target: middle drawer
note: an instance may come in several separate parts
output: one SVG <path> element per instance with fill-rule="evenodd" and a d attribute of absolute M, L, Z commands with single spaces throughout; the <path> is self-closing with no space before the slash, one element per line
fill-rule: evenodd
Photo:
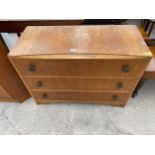
<path fill-rule="evenodd" d="M 121 78 L 117 79 L 97 78 L 85 78 L 83 77 L 79 78 L 67 77 L 44 77 L 40 78 L 36 77 L 30 78 L 25 77 L 24 79 L 29 87 L 31 88 L 29 89 L 44 89 L 63 90 L 87 90 L 92 91 L 90 90 L 103 91 L 127 91 L 129 92 L 133 90 L 135 85 L 136 85 L 137 80 L 135 79 L 129 79 Z"/>

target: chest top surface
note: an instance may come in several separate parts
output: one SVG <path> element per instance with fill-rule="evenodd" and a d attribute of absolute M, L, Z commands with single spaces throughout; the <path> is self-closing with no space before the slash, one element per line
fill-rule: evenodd
<path fill-rule="evenodd" d="M 150 51 L 138 30 L 136 26 L 132 25 L 106 25 L 104 26 L 30 26 L 26 28 L 19 39 L 14 47 L 9 54 L 9 56 L 26 56 L 47 55 L 108 55 L 127 56 L 150 57 L 151 55 Z"/>

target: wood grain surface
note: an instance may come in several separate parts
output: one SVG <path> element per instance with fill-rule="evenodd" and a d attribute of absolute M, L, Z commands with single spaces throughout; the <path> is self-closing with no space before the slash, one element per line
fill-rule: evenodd
<path fill-rule="evenodd" d="M 41 100 L 48 103 L 48 102 L 53 100 L 54 101 L 60 102 L 69 101 L 76 101 L 80 102 L 87 101 L 91 102 L 112 103 L 116 103 L 114 104 L 121 103 L 126 103 L 130 94 L 126 93 L 102 93 L 82 92 L 50 92 L 42 91 L 44 92 L 34 92 L 36 91 L 32 92 L 37 101 Z M 44 98 L 45 92 L 47 96 L 46 99 Z"/>
<path fill-rule="evenodd" d="M 136 26 L 130 25 L 114 25 L 110 25 L 106 26 L 77 26 L 37 27 L 27 27 L 15 46 L 10 52 L 9 57 L 29 91 L 38 104 L 40 103 L 63 102 L 93 102 L 119 106 L 125 105 L 130 97 L 150 60 L 152 56 L 150 51 L 139 32 Z"/>
<path fill-rule="evenodd" d="M 7 50 L 4 46 L 0 40 L 0 81 L 1 93 L 3 88 L 3 93 L 4 94 L 0 93 L 0 99 L 2 102 L 4 98 L 5 100 L 6 101 L 16 101 L 21 102 L 25 100 L 30 97 L 28 92 L 18 75 L 7 57 L 8 50 L 7 52 Z"/>
<path fill-rule="evenodd" d="M 132 25 L 109 25 L 107 26 L 51 26 L 33 26 L 27 27 L 15 46 L 11 51 L 9 55 L 12 56 L 37 55 L 56 54 L 100 54 L 133 56 L 150 56 L 151 54 L 139 31 L 136 26 Z"/>
<path fill-rule="evenodd" d="M 79 60 L 81 59 L 75 60 L 57 60 L 45 59 L 47 60 L 39 59 L 25 59 L 19 58 L 21 59 L 12 58 L 12 60 L 22 75 L 23 76 L 38 76 L 42 75 L 47 76 L 82 76 L 93 77 L 91 76 L 100 77 L 111 77 L 115 76 L 120 77 L 127 77 L 125 78 L 131 77 L 135 77 L 139 76 L 144 69 L 145 66 L 149 63 L 150 59 L 133 59 L 127 60 L 122 59 L 110 60 L 106 59 L 96 60 L 92 59 L 88 60 Z M 125 73 L 122 71 L 123 66 L 129 66 L 129 72 Z M 33 71 L 29 70 L 31 66 L 35 66 L 35 71 Z"/>
<path fill-rule="evenodd" d="M 132 89 L 136 82 L 136 80 L 132 78 L 130 79 L 120 78 L 116 79 L 110 78 L 112 79 L 106 78 L 81 78 L 83 77 L 77 78 L 68 77 L 64 78 L 63 77 L 55 78 L 51 78 L 47 77 L 41 78 L 34 77 L 32 78 L 24 78 L 24 79 L 28 85 L 29 85 L 30 89 L 38 91 L 47 90 L 55 90 L 62 91 L 60 90 L 73 91 L 98 91 L 102 92 L 109 91 L 125 91 L 129 92 L 133 90 Z"/>

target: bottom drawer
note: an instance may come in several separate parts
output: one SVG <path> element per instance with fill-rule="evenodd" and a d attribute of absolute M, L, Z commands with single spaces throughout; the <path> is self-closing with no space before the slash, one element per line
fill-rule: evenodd
<path fill-rule="evenodd" d="M 111 93 L 93 92 L 35 92 L 34 90 L 33 94 L 34 98 L 38 101 L 37 102 L 43 103 L 54 102 L 88 102 L 106 103 L 104 104 L 118 105 L 116 104 L 121 103 L 121 105 L 124 105 L 127 101 L 130 95 L 131 94 L 125 93 Z"/>

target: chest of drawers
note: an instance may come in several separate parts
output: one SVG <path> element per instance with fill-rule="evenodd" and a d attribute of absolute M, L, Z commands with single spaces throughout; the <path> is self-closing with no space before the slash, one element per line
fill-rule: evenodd
<path fill-rule="evenodd" d="M 126 104 L 151 58 L 151 54 L 139 32 L 136 27 L 131 25 L 125 26 L 75 26 L 39 27 L 27 27 L 14 48 L 10 51 L 9 58 L 14 66 L 31 94 L 37 103 L 72 102 L 101 103 L 118 106 L 122 106 Z"/>
<path fill-rule="evenodd" d="M 30 97 L 30 96 L 27 90 L 22 82 L 20 78 L 11 64 L 7 56 L 8 52 L 8 51 L 5 47 L 1 41 L 0 42 L 0 101 L 3 101 L 22 102 Z"/>

